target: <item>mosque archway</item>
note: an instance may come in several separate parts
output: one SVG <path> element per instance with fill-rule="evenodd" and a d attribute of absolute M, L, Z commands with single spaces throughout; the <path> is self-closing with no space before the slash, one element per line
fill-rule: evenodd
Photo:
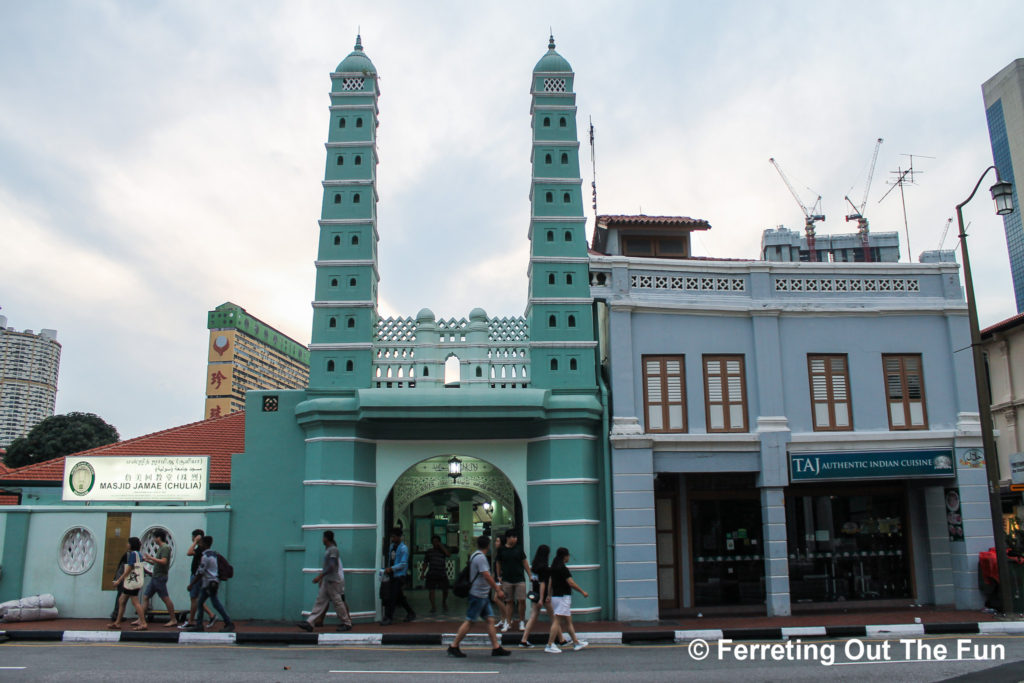
<path fill-rule="evenodd" d="M 406 469 L 398 478 L 385 500 L 381 518 L 383 525 L 382 566 L 388 566 L 389 530 L 396 526 L 401 528 L 410 556 L 410 575 L 406 583 L 407 595 L 419 614 L 444 619 L 457 618 L 461 603 L 452 600 L 447 612 L 443 611 L 440 591 L 435 597 L 438 612 L 432 612 L 428 600 L 425 559 L 436 535 L 447 552 L 446 574 L 451 584 L 461 570 L 479 535 L 499 535 L 512 528 L 520 529 L 523 525 L 523 506 L 513 483 L 501 469 L 486 460 L 462 454 L 454 454 L 460 460 L 461 472 L 454 481 L 449 474 L 449 462 L 453 454 L 448 453 L 423 460 Z"/>

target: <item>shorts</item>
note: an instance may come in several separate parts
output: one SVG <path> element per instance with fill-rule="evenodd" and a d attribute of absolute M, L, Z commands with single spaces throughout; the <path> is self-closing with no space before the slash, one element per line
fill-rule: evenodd
<path fill-rule="evenodd" d="M 197 580 L 189 590 L 190 598 L 199 600 L 198 599 L 201 595 L 202 589 L 202 585 L 201 580 Z"/>
<path fill-rule="evenodd" d="M 478 597 L 470 595 L 468 599 L 468 606 L 466 616 L 466 621 L 474 621 L 481 619 L 493 618 L 493 612 L 491 608 L 491 603 L 488 597 Z"/>
<path fill-rule="evenodd" d="M 155 593 L 159 595 L 162 598 L 168 598 L 167 582 L 168 578 L 167 575 L 153 575 L 144 590 L 143 597 L 150 598 Z"/>
<path fill-rule="evenodd" d="M 449 587 L 449 581 L 447 576 L 434 577 L 429 575 L 427 575 L 425 579 L 425 587 L 428 589 L 442 589 L 447 590 Z"/>
<path fill-rule="evenodd" d="M 506 602 L 511 602 L 515 600 L 522 602 L 526 599 L 526 582 L 520 582 L 518 583 L 504 583 L 502 586 L 504 593 Z"/>
<path fill-rule="evenodd" d="M 570 594 L 565 596 L 553 596 L 551 599 L 554 612 L 554 615 L 561 616 L 571 617 L 571 598 Z"/>

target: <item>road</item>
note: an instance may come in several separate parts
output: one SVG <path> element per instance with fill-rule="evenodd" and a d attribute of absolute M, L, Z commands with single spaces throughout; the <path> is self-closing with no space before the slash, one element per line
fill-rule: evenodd
<path fill-rule="evenodd" d="M 696 662 L 691 654 L 702 652 L 687 645 L 592 646 L 580 652 L 567 651 L 559 655 L 546 654 L 542 648 L 514 651 L 508 658 L 491 658 L 488 648 L 465 648 L 469 658 L 458 660 L 446 656 L 441 648 L 399 647 L 386 648 L 143 644 L 80 644 L 10 642 L 0 646 L 0 681 L 125 681 L 302 681 L 438 681 L 469 680 L 497 676 L 503 680 L 536 683 L 555 679 L 597 681 L 778 681 L 783 682 L 832 680 L 847 681 L 938 681 L 950 679 L 991 683 L 1024 681 L 1024 637 L 974 636 L 918 637 L 908 644 L 895 639 L 821 639 L 794 641 L 786 659 L 785 642 L 769 641 L 724 644 L 710 643 L 707 658 Z M 936 661 L 942 651 L 938 646 L 945 647 L 945 661 Z M 982 661 L 974 657 L 985 654 L 996 658 Z"/>

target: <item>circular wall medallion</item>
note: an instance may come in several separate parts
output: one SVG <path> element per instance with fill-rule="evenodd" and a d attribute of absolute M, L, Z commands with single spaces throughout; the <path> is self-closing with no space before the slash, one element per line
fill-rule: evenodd
<path fill-rule="evenodd" d="M 94 537 L 91 531 L 84 527 L 73 527 L 66 532 L 61 540 L 59 548 L 59 565 L 64 572 L 70 575 L 80 575 L 89 570 L 95 562 L 97 551 Z"/>

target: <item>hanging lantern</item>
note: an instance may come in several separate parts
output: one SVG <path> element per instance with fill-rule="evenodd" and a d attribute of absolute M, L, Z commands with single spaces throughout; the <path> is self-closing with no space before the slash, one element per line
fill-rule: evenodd
<path fill-rule="evenodd" d="M 453 485 L 462 474 L 462 461 L 457 456 L 453 456 L 448 462 L 448 476 L 452 477 Z"/>

